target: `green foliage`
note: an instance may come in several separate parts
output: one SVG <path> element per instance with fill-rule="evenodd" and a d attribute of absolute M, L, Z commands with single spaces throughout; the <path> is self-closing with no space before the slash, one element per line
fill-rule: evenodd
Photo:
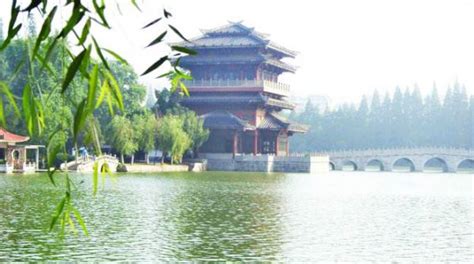
<path fill-rule="evenodd" d="M 181 162 L 182 157 L 187 149 L 191 146 L 191 141 L 186 133 L 183 129 L 183 120 L 178 116 L 169 114 L 164 116 L 158 120 L 158 125 L 157 138 L 158 148 L 162 150 L 163 152 L 171 155 L 172 160 L 172 164 L 174 161 Z"/>
<path fill-rule="evenodd" d="M 332 111 L 321 112 L 309 103 L 301 114 L 293 114 L 293 118 L 303 123 L 309 124 L 311 128 L 307 134 L 293 136 L 291 142 L 293 151 L 306 152 L 347 149 L 389 148 L 435 146 L 466 148 L 474 148 L 474 138 L 473 134 L 474 124 L 474 110 L 473 99 L 469 102 L 466 89 L 456 82 L 452 88 L 447 90 L 442 104 L 435 86 L 431 93 L 423 100 L 418 87 L 402 92 L 398 87 L 392 96 L 387 94 L 382 103 L 378 92 L 374 92 L 370 104 L 365 96 L 361 99 L 358 109 L 352 105 L 343 105 Z"/>
<path fill-rule="evenodd" d="M 203 127 L 203 120 L 198 118 L 194 111 L 186 111 L 180 116 L 183 121 L 183 129 L 186 133 L 191 141 L 191 145 L 190 146 L 193 150 L 193 154 L 196 154 L 198 148 L 208 140 L 209 135 L 209 131 Z"/>
<path fill-rule="evenodd" d="M 108 130 L 109 132 L 109 136 L 111 140 L 113 147 L 121 153 L 121 162 L 124 163 L 124 155 L 131 155 L 138 150 L 138 146 L 134 126 L 132 126 L 132 122 L 123 116 L 116 115 L 113 119 Z"/>
<path fill-rule="evenodd" d="M 133 120 L 133 125 L 135 129 L 138 147 L 138 149 L 143 151 L 146 153 L 151 151 L 155 149 L 155 145 L 156 133 L 158 125 L 157 121 L 153 114 L 147 113 L 143 115 L 137 115 Z"/>

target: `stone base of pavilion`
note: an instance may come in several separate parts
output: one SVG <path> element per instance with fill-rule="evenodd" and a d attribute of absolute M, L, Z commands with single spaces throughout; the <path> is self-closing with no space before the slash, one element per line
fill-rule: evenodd
<path fill-rule="evenodd" d="M 285 156 L 263 155 L 253 155 L 237 154 L 234 158 L 233 154 L 225 153 L 199 153 L 199 158 L 207 160 L 207 171 L 235 171 L 258 172 L 274 172 L 297 173 L 324 173 L 329 172 L 329 156 Z"/>

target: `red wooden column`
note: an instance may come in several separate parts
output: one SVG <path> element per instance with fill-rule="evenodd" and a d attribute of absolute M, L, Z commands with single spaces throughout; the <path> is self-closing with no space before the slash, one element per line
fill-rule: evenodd
<path fill-rule="evenodd" d="M 275 143 L 275 156 L 278 156 L 279 148 L 279 133 L 280 135 L 279 131 L 277 135 L 276 134 Z"/>
<path fill-rule="evenodd" d="M 254 149 L 253 154 L 256 155 L 257 155 L 258 151 L 258 130 L 255 130 L 254 135 Z"/>
<path fill-rule="evenodd" d="M 233 134 L 233 158 L 235 158 L 237 150 L 238 142 L 237 133 L 236 129 Z"/>

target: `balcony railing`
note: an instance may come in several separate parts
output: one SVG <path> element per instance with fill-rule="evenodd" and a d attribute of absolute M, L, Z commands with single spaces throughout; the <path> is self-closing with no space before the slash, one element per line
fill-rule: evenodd
<path fill-rule="evenodd" d="M 185 85 L 189 88 L 200 88 L 204 89 L 209 88 L 254 88 L 259 89 L 263 91 L 280 95 L 287 96 L 290 94 L 290 86 L 286 84 L 264 80 L 193 80 L 189 81 L 185 81 Z"/>

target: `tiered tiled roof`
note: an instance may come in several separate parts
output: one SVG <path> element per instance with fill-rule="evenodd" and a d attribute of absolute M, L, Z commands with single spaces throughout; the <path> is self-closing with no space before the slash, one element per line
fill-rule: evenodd
<path fill-rule="evenodd" d="M 206 114 L 200 117 L 204 119 L 203 126 L 208 129 L 233 129 L 245 131 L 246 130 L 253 130 L 256 128 L 245 121 L 241 119 L 229 112 L 221 110 L 217 110 Z"/>
<path fill-rule="evenodd" d="M 261 33 L 256 31 L 252 28 L 243 25 L 241 21 L 239 22 L 231 22 L 227 25 L 208 30 L 200 30 L 205 35 L 192 39 L 190 43 L 186 42 L 178 43 L 180 45 L 192 48 L 213 47 L 265 47 L 282 55 L 294 58 L 297 53 L 269 40 L 268 38 L 268 34 Z"/>
<path fill-rule="evenodd" d="M 29 137 L 18 135 L 11 133 L 6 130 L 2 128 L 0 128 L 0 142 L 13 143 L 19 143 L 24 142 L 29 140 Z"/>
<path fill-rule="evenodd" d="M 198 56 L 186 56 L 181 59 L 181 65 L 185 67 L 191 65 L 217 64 L 254 63 L 252 64 L 264 63 L 280 69 L 284 71 L 295 72 L 295 67 L 279 60 L 281 57 L 288 57 L 295 58 L 296 52 L 287 49 L 267 39 L 268 35 L 257 32 L 252 28 L 246 27 L 240 22 L 230 22 L 228 25 L 210 30 L 202 31 L 205 35 L 193 39 L 189 42 L 181 42 L 177 44 L 198 51 Z M 259 50 L 253 55 L 245 54 L 234 54 L 230 53 L 222 54 L 223 53 L 211 54 L 214 52 L 207 52 L 203 55 L 199 55 L 200 51 L 204 50 L 224 49 L 249 48 L 255 48 Z"/>
<path fill-rule="evenodd" d="M 308 127 L 304 125 L 299 124 L 295 122 L 292 122 L 288 120 L 284 117 L 279 115 L 276 113 L 270 113 L 265 116 L 265 117 L 260 123 L 258 126 L 258 129 L 264 129 L 275 130 L 277 131 L 281 129 L 286 129 L 291 132 L 295 132 L 304 133 L 308 131 Z"/>

